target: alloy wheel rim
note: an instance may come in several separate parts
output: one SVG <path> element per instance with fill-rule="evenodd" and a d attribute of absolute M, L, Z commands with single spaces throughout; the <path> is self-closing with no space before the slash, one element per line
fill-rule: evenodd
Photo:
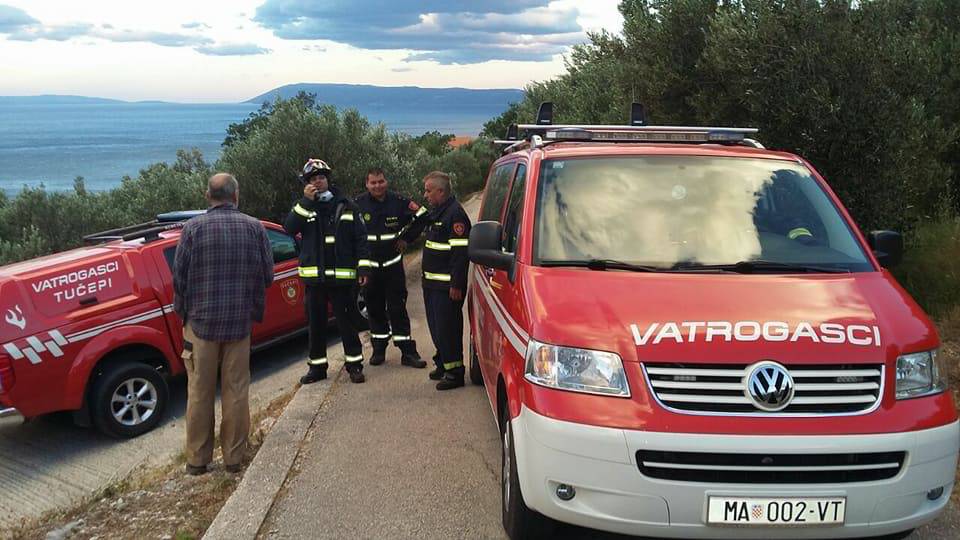
<path fill-rule="evenodd" d="M 147 421 L 154 415 L 158 402 L 158 393 L 156 387 L 148 380 L 141 378 L 131 378 L 120 383 L 113 392 L 110 404 L 110 412 L 116 422 L 127 427 L 132 427 L 140 425 Z"/>

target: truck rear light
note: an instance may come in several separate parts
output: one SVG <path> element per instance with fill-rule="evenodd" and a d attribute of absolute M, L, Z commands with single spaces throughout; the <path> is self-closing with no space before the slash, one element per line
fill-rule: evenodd
<path fill-rule="evenodd" d="M 15 376 L 12 363 L 12 360 L 8 355 L 0 353 L 0 393 L 9 391 L 15 383 Z"/>

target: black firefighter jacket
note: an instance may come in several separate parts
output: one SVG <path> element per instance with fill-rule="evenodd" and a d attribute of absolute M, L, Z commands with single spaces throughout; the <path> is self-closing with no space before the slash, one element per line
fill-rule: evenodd
<path fill-rule="evenodd" d="M 456 288 L 466 292 L 469 263 L 467 247 L 471 224 L 469 217 L 459 202 L 452 195 L 447 201 L 430 211 L 424 219 L 418 219 L 402 236 L 408 243 L 416 239 L 425 227 L 426 231 L 422 262 L 422 284 L 425 289 L 443 289 Z"/>
<path fill-rule="evenodd" d="M 306 284 L 352 285 L 356 283 L 357 277 L 369 275 L 370 263 L 366 231 L 357 205 L 345 197 L 336 188 L 330 187 L 334 196 L 331 201 L 323 202 L 303 197 L 292 209 L 284 222 L 284 230 L 293 235 L 302 234 L 299 261 L 299 275 Z"/>
<path fill-rule="evenodd" d="M 359 207 L 367 231 L 367 240 L 370 245 L 372 269 L 389 268 L 400 263 L 403 255 L 397 252 L 396 245 L 397 241 L 406 230 L 411 223 L 427 214 L 426 208 L 407 198 L 392 191 L 388 191 L 383 201 L 378 201 L 368 193 L 358 196 L 355 200 Z"/>

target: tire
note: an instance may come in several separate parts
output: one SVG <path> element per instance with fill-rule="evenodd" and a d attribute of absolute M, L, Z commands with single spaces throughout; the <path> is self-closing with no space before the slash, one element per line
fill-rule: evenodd
<path fill-rule="evenodd" d="M 523 499 L 517 472 L 517 465 L 512 426 L 507 420 L 510 414 L 504 411 L 501 429 L 501 454 L 502 458 L 501 475 L 501 495 L 502 521 L 505 532 L 511 540 L 548 538 L 554 530 L 554 522 L 527 507 Z"/>
<path fill-rule="evenodd" d="M 150 431 L 158 425 L 163 417 L 169 402 L 169 389 L 165 380 L 156 369 L 148 365 L 139 362 L 116 364 L 107 367 L 94 383 L 90 396 L 90 414 L 96 428 L 106 435 L 117 438 L 133 438 Z"/>
<path fill-rule="evenodd" d="M 369 317 L 366 304 L 364 299 L 362 290 L 358 290 L 356 294 L 355 309 L 352 317 L 358 330 L 369 330 Z"/>
<path fill-rule="evenodd" d="M 474 345 L 472 339 L 469 342 L 469 353 L 470 359 L 469 374 L 471 382 L 475 385 L 482 386 L 484 385 L 484 381 L 479 363 L 479 359 Z"/>

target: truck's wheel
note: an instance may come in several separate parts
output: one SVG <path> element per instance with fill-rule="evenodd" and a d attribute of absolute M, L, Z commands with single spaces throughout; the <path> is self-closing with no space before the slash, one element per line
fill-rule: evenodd
<path fill-rule="evenodd" d="M 481 386 L 485 383 L 480 369 L 479 360 L 475 347 L 472 340 L 469 340 L 470 367 L 469 372 L 470 379 L 473 384 Z"/>
<path fill-rule="evenodd" d="M 523 499 L 518 477 L 516 457 L 512 427 L 508 421 L 509 413 L 504 412 L 501 426 L 502 456 L 501 490 L 502 504 L 502 521 L 505 532 L 511 540 L 548 538 L 553 531 L 554 524 L 551 520 L 527 507 Z"/>
<path fill-rule="evenodd" d="M 169 400 L 169 391 L 167 383 L 156 369 L 148 365 L 140 363 L 128 363 L 109 366 L 96 381 L 92 389 L 90 403 L 92 420 L 97 429 L 110 436 L 120 438 L 130 438 L 138 436 L 155 428 L 162 419 Z"/>
<path fill-rule="evenodd" d="M 359 330 L 365 330 L 369 329 L 369 316 L 367 306 L 362 291 L 357 291 L 355 298 L 355 309 L 352 314 L 352 317 L 356 326 Z"/>

